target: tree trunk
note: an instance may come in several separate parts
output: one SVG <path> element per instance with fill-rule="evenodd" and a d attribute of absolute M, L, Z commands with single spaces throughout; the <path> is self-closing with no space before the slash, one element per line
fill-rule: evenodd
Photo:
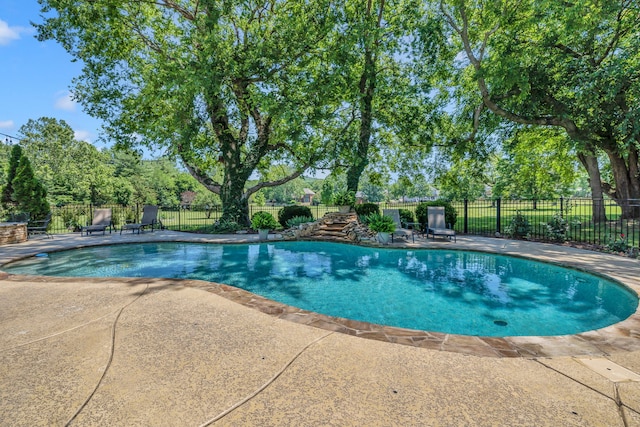
<path fill-rule="evenodd" d="M 580 161 L 585 168 L 589 176 L 588 180 L 591 191 L 592 207 L 592 221 L 595 223 L 606 221 L 606 214 L 604 200 L 604 195 L 598 162 L 596 157 L 592 155 L 580 152 L 577 156 Z"/>
<path fill-rule="evenodd" d="M 353 162 L 347 171 L 347 190 L 357 192 L 360 178 L 369 162 L 368 155 L 371 138 L 371 132 L 373 120 L 373 104 L 377 73 L 377 64 L 376 55 L 380 41 L 378 31 L 382 26 L 383 16 L 385 5 L 385 0 L 381 0 L 374 6 L 378 9 L 373 11 L 374 1 L 368 1 L 366 6 L 365 19 L 370 25 L 362 35 L 362 41 L 364 48 L 364 62 L 359 84 L 360 103 L 359 107 L 360 117 L 360 126 L 358 142 Z"/>
<path fill-rule="evenodd" d="M 248 199 L 244 193 L 244 185 L 246 180 L 240 177 L 238 172 L 228 168 L 225 174 L 225 178 L 220 190 L 220 196 L 222 204 L 222 212 L 221 221 L 226 221 L 235 222 L 243 226 L 250 226 Z"/>
<path fill-rule="evenodd" d="M 353 162 L 347 170 L 347 190 L 357 192 L 360 178 L 369 161 L 368 154 L 371 136 L 371 129 L 373 117 L 373 101 L 375 86 L 375 79 L 376 75 L 375 62 L 371 49 L 367 47 L 365 50 L 365 62 L 359 85 L 360 97 L 360 114 L 361 118 L 360 123 L 359 137 L 355 153 L 355 158 Z"/>
<path fill-rule="evenodd" d="M 235 222 L 242 226 L 250 226 L 248 196 L 245 192 L 244 187 L 248 178 L 255 166 L 255 159 L 250 161 L 247 157 L 242 161 L 241 157 L 240 142 L 230 138 L 221 144 L 222 152 L 222 159 L 224 166 L 224 175 L 222 184 L 220 188 L 220 196 L 223 210 L 222 212 L 221 221 L 230 221 Z M 265 128 L 261 126 L 257 126 L 258 139 L 261 140 L 266 135 Z"/>
<path fill-rule="evenodd" d="M 604 187 L 608 192 L 610 197 L 615 200 L 622 210 L 622 219 L 633 219 L 640 218 L 640 176 L 638 176 L 638 151 L 631 148 L 629 152 L 627 161 L 614 150 L 605 150 L 609 158 L 615 184 L 615 188 L 605 183 Z"/>

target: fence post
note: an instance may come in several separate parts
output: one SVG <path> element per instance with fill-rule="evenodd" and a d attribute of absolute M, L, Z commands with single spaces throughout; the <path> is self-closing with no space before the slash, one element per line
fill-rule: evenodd
<path fill-rule="evenodd" d="M 564 207 L 564 198 L 562 197 L 560 197 L 560 216 L 563 217 Z"/>
<path fill-rule="evenodd" d="M 466 234 L 468 233 L 468 201 L 466 198 L 464 201 L 464 224 L 463 233 Z"/>
<path fill-rule="evenodd" d="M 497 199 L 496 200 L 496 231 L 497 233 L 501 233 L 501 199 L 499 198 Z"/>

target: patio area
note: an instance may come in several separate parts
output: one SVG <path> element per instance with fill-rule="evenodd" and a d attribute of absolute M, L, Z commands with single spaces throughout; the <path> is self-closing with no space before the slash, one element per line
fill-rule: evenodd
<path fill-rule="evenodd" d="M 275 426 L 357 425 L 440 426 L 640 426 L 640 316 L 637 312 L 625 321 L 600 330 L 571 336 L 494 339 L 410 331 L 341 320 L 290 308 L 229 287 L 193 280 L 155 279 L 94 279 L 21 276 L 3 274 L 1 266 L 13 259 L 72 247 L 145 241 L 187 241 L 233 243 L 257 241 L 257 235 L 197 235 L 167 231 L 150 233 L 82 237 L 70 234 L 0 246 L 0 424 L 16 426 L 53 425 L 165 426 L 244 425 Z M 459 236 L 456 243 L 421 239 L 395 246 L 480 250 L 553 262 L 613 277 L 640 294 L 640 261 L 562 246 L 499 239 Z"/>

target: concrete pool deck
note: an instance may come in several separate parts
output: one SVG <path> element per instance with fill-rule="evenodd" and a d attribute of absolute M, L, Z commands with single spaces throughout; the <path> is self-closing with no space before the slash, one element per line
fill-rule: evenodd
<path fill-rule="evenodd" d="M 78 279 L 8 275 L 0 271 L 0 425 L 244 426 L 387 425 L 408 426 L 640 426 L 640 319 L 638 312 L 625 321 L 597 331 L 562 337 L 523 337 L 500 340 L 440 334 L 421 335 L 392 328 L 388 330 L 293 310 L 224 286 L 191 280 L 153 279 Z M 561 246 L 509 240 L 459 236 L 457 243 L 421 239 L 397 246 L 481 250 L 550 261 L 610 276 L 640 293 L 640 261 Z M 72 247 L 145 241 L 256 242 L 257 235 L 207 236 L 165 231 L 152 233 L 98 236 L 56 235 L 53 239 L 37 238 L 24 243 L 0 246 L 0 266 L 13 259 Z"/>

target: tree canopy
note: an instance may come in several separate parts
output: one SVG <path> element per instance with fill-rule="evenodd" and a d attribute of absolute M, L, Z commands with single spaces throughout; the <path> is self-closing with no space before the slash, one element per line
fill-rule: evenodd
<path fill-rule="evenodd" d="M 472 114 L 474 136 L 499 119 L 518 125 L 550 126 L 563 129 L 577 148 L 578 157 L 589 173 L 594 197 L 598 198 L 601 187 L 616 201 L 640 199 L 640 181 L 638 155 L 640 144 L 640 110 L 636 108 L 640 93 L 640 15 L 636 1 L 585 0 L 578 2 L 515 0 L 488 2 L 473 0 L 442 0 L 440 8 L 459 51 L 454 73 L 458 97 L 467 107 L 461 111 Z M 599 149 L 606 153 L 612 169 L 613 182 L 601 181 L 596 155 Z M 638 208 L 622 205 L 624 216 L 638 216 Z M 487 117 L 486 111 L 492 112 L 495 118 Z"/>
<path fill-rule="evenodd" d="M 223 200 L 223 219 L 249 224 L 247 198 L 261 188 L 281 184 L 298 176 L 317 161 L 326 145 L 321 132 L 312 132 L 327 111 L 324 98 L 332 94 L 323 91 L 323 40 L 335 24 L 330 1 L 216 1 L 212 0 L 147 2 L 112 0 L 81 1 L 69 0 L 40 0 L 45 14 L 56 13 L 37 26 L 40 40 L 55 39 L 86 66 L 75 82 L 74 96 L 90 113 L 105 120 L 107 133 L 120 145 L 131 146 L 146 144 L 164 148 L 171 155 L 179 156 L 194 177 Z M 256 169 L 274 161 L 289 163 L 296 172 L 275 182 L 262 181 L 247 190 L 243 186 Z M 219 170 L 223 172 L 221 180 L 215 179 Z"/>
<path fill-rule="evenodd" d="M 221 199 L 224 220 L 249 224 L 247 200 L 261 190 L 292 182 L 308 170 L 331 168 L 335 174 L 345 173 L 345 187 L 353 190 L 393 171 L 402 176 L 399 189 L 424 174 L 434 177 L 432 171 L 416 174 L 416 170 L 435 167 L 425 162 L 429 150 L 437 145 L 448 167 L 439 169 L 439 183 L 465 185 L 467 197 L 483 191 L 480 185 L 461 181 L 455 173 L 503 157 L 497 165 L 504 174 L 528 176 L 528 184 L 542 177 L 532 160 L 547 162 L 549 149 L 559 158 L 575 156 L 587 171 L 594 200 L 606 194 L 621 204 L 624 217 L 640 216 L 640 208 L 623 205 L 626 200 L 640 199 L 640 108 L 640 14 L 635 0 L 563 2 L 551 0 L 445 0 L 422 2 L 417 0 L 321 1 L 287 0 L 164 0 L 156 3 L 131 0 L 40 0 L 44 21 L 37 26 L 39 40 L 55 39 L 85 67 L 74 83 L 73 94 L 89 113 L 104 120 L 107 135 L 122 147 L 153 146 L 180 160 L 195 179 Z M 564 192 L 539 181 L 533 186 L 512 187 L 533 197 Z M 524 158 L 516 137 L 536 146 L 535 159 Z M 553 144 L 544 141 L 545 127 L 563 131 L 566 137 L 552 138 Z M 140 191 L 122 184 L 117 197 L 123 200 Z M 154 197 L 168 201 L 176 191 L 163 192 L 158 187 Z M 286 174 L 267 173 L 273 164 L 280 165 Z M 556 168 L 555 178 L 568 177 L 569 169 Z M 594 210 L 594 217 L 604 218 L 604 208 Z"/>

